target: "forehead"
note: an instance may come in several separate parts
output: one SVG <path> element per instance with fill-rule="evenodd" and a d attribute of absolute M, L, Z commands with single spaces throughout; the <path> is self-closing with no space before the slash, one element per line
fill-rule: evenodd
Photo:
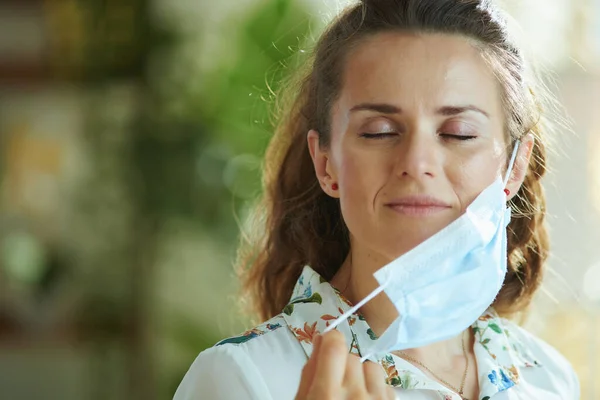
<path fill-rule="evenodd" d="M 362 40 L 348 53 L 343 74 L 343 84 L 338 104 L 342 109 L 363 102 L 384 102 L 396 105 L 403 109 L 425 111 L 446 105 L 472 104 L 485 109 L 492 115 L 500 112 L 500 99 L 497 81 L 489 67 L 481 56 L 478 49 L 466 38 L 456 35 L 426 34 L 413 35 L 404 33 L 389 32 L 375 34 Z"/>

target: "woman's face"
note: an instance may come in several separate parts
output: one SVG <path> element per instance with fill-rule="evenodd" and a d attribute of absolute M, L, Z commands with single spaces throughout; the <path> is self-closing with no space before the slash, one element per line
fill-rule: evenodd
<path fill-rule="evenodd" d="M 431 236 L 460 216 L 477 195 L 501 174 L 506 164 L 508 144 L 505 137 L 500 94 L 498 83 L 476 48 L 464 38 L 447 35 L 409 35 L 398 33 L 381 33 L 367 38 L 348 55 L 339 99 L 331 110 L 331 143 L 324 153 L 326 175 L 339 186 L 338 191 L 327 191 L 339 198 L 344 219 L 349 229 L 353 249 L 360 248 L 376 258 L 392 259 L 404 253 Z"/>

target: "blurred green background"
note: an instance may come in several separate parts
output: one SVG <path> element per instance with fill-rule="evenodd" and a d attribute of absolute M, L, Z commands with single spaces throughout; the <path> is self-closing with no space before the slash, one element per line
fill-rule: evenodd
<path fill-rule="evenodd" d="M 309 50 L 325 23 L 349 2 L 324 0 L 243 0 L 235 1 L 135 0 L 0 0 L 0 397 L 4 399 L 169 399 L 197 354 L 220 339 L 250 327 L 249 318 L 239 311 L 232 263 L 240 230 L 260 190 L 260 162 L 272 130 L 272 108 L 278 86 Z M 575 132 L 557 138 L 551 161 L 553 168 L 546 182 L 554 251 L 543 290 L 538 297 L 527 327 L 560 349 L 578 370 L 583 387 L 583 399 L 600 399 L 600 386 L 594 377 L 600 372 L 600 160 L 600 0 L 532 0 L 506 3 L 538 59 L 555 72 L 553 89 L 572 116 Z"/>

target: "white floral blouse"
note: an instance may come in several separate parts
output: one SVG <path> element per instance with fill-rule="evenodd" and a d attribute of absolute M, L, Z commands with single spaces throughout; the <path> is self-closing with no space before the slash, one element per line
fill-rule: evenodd
<path fill-rule="evenodd" d="M 293 399 L 298 389 L 302 369 L 312 351 L 312 342 L 315 335 L 321 332 L 334 320 L 350 308 L 351 304 L 323 278 L 309 267 L 305 267 L 295 287 L 291 300 L 281 314 L 239 336 L 223 340 L 200 354 L 190 368 L 174 395 L 174 400 L 221 399 L 250 399 L 254 400 Z M 517 399 L 572 400 L 579 399 L 579 382 L 570 364 L 557 350 L 513 323 L 499 317 L 490 309 L 471 325 L 475 335 L 474 353 L 476 357 L 480 392 L 478 400 L 509 400 Z M 461 400 L 460 396 L 427 376 L 423 372 L 406 361 L 391 353 L 378 356 L 377 360 L 385 371 L 388 384 L 394 386 L 399 399 L 422 400 Z M 362 316 L 357 313 L 348 318 L 347 324 L 341 324 L 337 329 L 345 335 L 350 352 L 361 356 L 361 348 L 377 338 Z"/>

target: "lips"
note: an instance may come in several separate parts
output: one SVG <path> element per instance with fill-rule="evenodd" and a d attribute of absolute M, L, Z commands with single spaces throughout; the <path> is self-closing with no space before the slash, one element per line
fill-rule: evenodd
<path fill-rule="evenodd" d="M 441 200 L 431 196 L 423 195 L 413 195 L 395 199 L 385 204 L 389 208 L 401 214 L 412 216 L 428 216 L 442 212 L 451 208 L 451 205 Z"/>

